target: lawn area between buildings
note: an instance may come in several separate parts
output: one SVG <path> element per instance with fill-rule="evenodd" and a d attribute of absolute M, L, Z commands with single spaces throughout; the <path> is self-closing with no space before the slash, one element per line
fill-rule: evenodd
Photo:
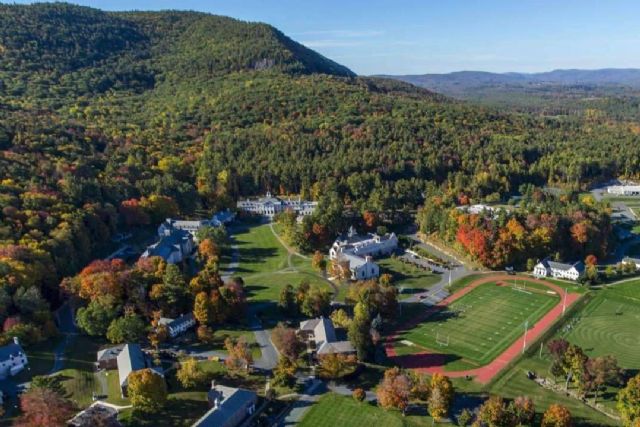
<path fill-rule="evenodd" d="M 423 292 L 428 289 L 440 280 L 441 275 L 426 271 L 412 264 L 404 263 L 398 259 L 393 257 L 376 259 L 376 262 L 381 268 L 381 274 L 388 273 L 393 277 L 392 282 L 395 287 L 399 290 L 399 294 L 401 299 L 407 298 L 416 293 Z"/>
<path fill-rule="evenodd" d="M 559 296 L 547 294 L 544 289 L 535 289 L 535 285 L 527 284 L 527 289 L 523 291 L 515 290 L 511 284 L 486 283 L 474 289 L 438 312 L 435 312 L 416 327 L 401 334 L 398 338 L 401 344 L 397 349 L 400 354 L 416 353 L 424 349 L 435 350 L 444 355 L 446 360 L 445 369 L 465 369 L 484 365 L 490 362 L 523 334 L 525 321 L 531 327 L 560 301 Z M 408 342 L 414 346 L 401 345 Z"/>
<path fill-rule="evenodd" d="M 395 410 L 387 411 L 368 402 L 357 402 L 351 397 L 330 393 L 323 396 L 309 411 L 298 425 L 302 427 L 335 427 L 339 426 L 362 427 L 382 426 L 389 427 L 408 427 L 433 426 L 433 418 L 423 415 L 419 416 L 409 415 L 403 417 L 401 413 Z M 452 424 L 440 423 L 437 425 L 450 425 Z"/>
<path fill-rule="evenodd" d="M 288 284 L 296 286 L 303 281 L 309 282 L 313 286 L 318 286 L 331 291 L 329 283 L 317 272 L 312 269 L 310 259 L 301 257 L 294 254 L 290 255 L 285 247 L 280 243 L 268 224 L 261 225 L 248 225 L 240 226 L 234 236 L 239 249 L 239 266 L 235 275 L 242 277 L 245 282 L 245 287 L 250 302 L 277 302 L 281 289 Z"/>

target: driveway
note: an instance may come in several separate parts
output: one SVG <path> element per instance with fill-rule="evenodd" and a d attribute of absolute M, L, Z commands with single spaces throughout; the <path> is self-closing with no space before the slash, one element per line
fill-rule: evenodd
<path fill-rule="evenodd" d="M 415 294 L 408 298 L 401 301 L 403 303 L 411 303 L 422 302 L 430 305 L 435 304 L 447 297 L 449 293 L 447 289 L 448 285 L 463 277 L 473 273 L 473 271 L 469 270 L 462 262 L 448 254 L 445 253 L 436 247 L 422 242 L 415 234 L 407 236 L 413 240 L 415 246 L 421 247 L 443 259 L 449 261 L 451 268 L 439 268 L 434 270 L 441 273 L 440 280 L 426 291 Z"/>
<path fill-rule="evenodd" d="M 310 408 L 320 397 L 323 394 L 328 390 L 325 385 L 321 380 L 313 379 L 307 386 L 296 402 L 292 406 L 288 414 L 281 420 L 277 424 L 278 427 L 293 426 L 299 423 Z"/>
<path fill-rule="evenodd" d="M 262 327 L 262 323 L 255 313 L 260 307 L 253 306 L 249 308 L 250 328 L 253 331 L 256 341 L 260 347 L 261 351 L 261 357 L 257 360 L 254 361 L 254 367 L 264 370 L 271 370 L 275 368 L 278 362 L 279 354 L 271 340 L 270 332 Z"/>

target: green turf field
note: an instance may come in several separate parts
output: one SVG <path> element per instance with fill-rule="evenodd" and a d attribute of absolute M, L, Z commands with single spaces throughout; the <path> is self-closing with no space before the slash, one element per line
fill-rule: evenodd
<path fill-rule="evenodd" d="M 575 319 L 565 338 L 583 348 L 591 356 L 615 355 L 621 367 L 629 369 L 640 369 L 640 298 L 633 298 L 640 295 L 640 282 L 635 281 L 615 286 L 600 292 Z"/>
<path fill-rule="evenodd" d="M 529 320 L 529 325 L 533 325 L 559 301 L 559 296 L 546 294 L 530 287 L 530 291 L 524 292 L 514 290 L 511 285 L 499 286 L 494 283 L 488 283 L 478 287 L 454 302 L 443 311 L 432 315 L 417 327 L 402 334 L 398 339 L 409 341 L 415 344 L 413 348 L 419 351 L 421 347 L 441 352 L 450 356 L 446 364 L 466 362 L 461 366 L 470 367 L 469 363 L 479 366 L 489 363 L 519 337 L 523 334 L 525 321 Z"/>
<path fill-rule="evenodd" d="M 351 397 L 329 393 L 322 397 L 309 411 L 298 425 L 302 427 L 336 427 L 340 426 L 359 427 L 386 426 L 391 427 L 405 427 L 432 426 L 433 420 L 427 416 L 407 416 L 403 417 L 399 411 L 387 411 L 379 407 L 366 402 L 357 402 Z M 437 425 L 452 425 L 447 423 L 440 423 Z"/>

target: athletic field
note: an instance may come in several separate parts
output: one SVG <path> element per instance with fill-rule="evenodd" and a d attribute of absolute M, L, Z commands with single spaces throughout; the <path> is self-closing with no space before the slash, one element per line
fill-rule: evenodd
<path fill-rule="evenodd" d="M 640 369 L 640 299 L 633 297 L 636 295 L 640 296 L 640 282 L 617 285 L 600 293 L 589 303 L 585 309 L 570 322 L 570 326 L 563 334 L 566 339 L 582 347 L 591 356 L 615 355 L 621 367 L 629 369 Z"/>
<path fill-rule="evenodd" d="M 525 321 L 531 327 L 555 305 L 561 300 L 557 294 L 550 294 L 545 286 L 528 284 L 525 289 L 516 290 L 512 283 L 500 282 L 490 282 L 479 286 L 431 315 L 415 327 L 397 336 L 398 344 L 415 344 L 411 349 L 418 353 L 424 349 L 447 356 L 447 363 L 462 359 L 472 365 L 479 366 L 489 363 L 505 350 L 519 337 L 524 334 Z"/>

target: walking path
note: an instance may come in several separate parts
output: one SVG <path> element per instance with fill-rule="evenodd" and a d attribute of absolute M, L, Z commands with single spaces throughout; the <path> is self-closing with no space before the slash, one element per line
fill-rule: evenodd
<path fill-rule="evenodd" d="M 432 374 L 441 373 L 453 378 L 469 376 L 474 376 L 478 382 L 485 384 L 489 382 L 521 353 L 525 339 L 524 335 L 519 338 L 501 354 L 489 364 L 479 368 L 459 371 L 444 371 L 445 356 L 426 351 L 410 355 L 399 356 L 395 350 L 394 343 L 398 338 L 400 330 L 407 330 L 415 327 L 435 312 L 470 292 L 477 287 L 483 284 L 493 282 L 511 280 L 513 276 L 499 274 L 497 275 L 489 275 L 478 279 L 459 291 L 426 310 L 419 316 L 408 321 L 386 340 L 385 349 L 388 357 L 397 363 L 420 372 Z M 526 338 L 529 342 L 533 342 L 545 332 L 563 313 L 563 299 L 553 308 L 527 332 Z M 560 287 L 550 282 L 519 276 L 521 280 L 542 284 L 550 288 L 562 296 L 565 291 Z M 566 296 L 566 307 L 570 307 L 579 298 L 581 294 L 571 293 Z"/>

